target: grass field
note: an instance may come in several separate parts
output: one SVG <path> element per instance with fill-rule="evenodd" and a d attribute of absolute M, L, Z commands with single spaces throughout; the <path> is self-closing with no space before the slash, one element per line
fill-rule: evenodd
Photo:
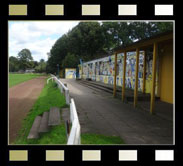
<path fill-rule="evenodd" d="M 24 74 L 9 74 L 9 87 L 11 87 L 18 84 L 32 79 L 38 77 L 42 75 L 43 74 L 35 74 L 28 73 Z"/>
<path fill-rule="evenodd" d="M 36 139 L 28 140 L 27 137 L 32 126 L 34 120 L 36 116 L 41 115 L 46 111 L 47 111 L 52 107 L 54 106 L 62 108 L 62 107 L 66 107 L 66 104 L 65 99 L 63 95 L 61 95 L 60 91 L 55 83 L 50 81 L 50 83 L 44 87 L 39 97 L 32 108 L 27 116 L 24 120 L 22 129 L 19 131 L 19 135 L 16 140 L 13 144 L 65 144 L 67 143 L 66 136 L 65 124 L 62 123 L 58 126 L 50 128 L 52 129 L 47 133 L 43 133 L 42 136 L 41 134 L 39 139 Z M 85 134 L 81 134 L 81 143 L 84 144 L 124 144 L 124 141 L 119 137 L 111 136 L 107 136 L 94 134 L 90 134 L 84 133 Z"/>
<path fill-rule="evenodd" d="M 66 137 L 65 126 L 64 124 L 51 128 L 50 132 L 42 134 L 39 139 L 36 139 L 28 140 L 27 137 L 32 126 L 34 120 L 37 115 L 42 115 L 44 112 L 49 110 L 51 106 L 52 107 L 55 106 L 60 108 L 66 106 L 66 104 L 65 99 L 63 95 L 61 95 L 60 90 L 57 88 L 56 83 L 50 81 L 49 84 L 44 87 L 39 97 L 35 103 L 33 107 L 30 111 L 26 118 L 25 118 L 23 122 L 23 126 L 19 133 L 19 135 L 14 143 L 15 144 L 66 144 Z"/>
<path fill-rule="evenodd" d="M 90 134 L 84 133 L 86 134 L 81 134 L 81 143 L 84 144 L 94 144 L 92 145 L 96 144 L 98 145 L 107 144 L 124 144 L 124 142 L 120 137 L 114 136 L 107 136 L 96 134 Z"/>

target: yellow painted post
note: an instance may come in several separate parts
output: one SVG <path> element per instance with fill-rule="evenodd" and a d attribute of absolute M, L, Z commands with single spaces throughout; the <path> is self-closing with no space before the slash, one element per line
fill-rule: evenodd
<path fill-rule="evenodd" d="M 143 83 L 142 92 L 145 93 L 145 89 L 146 77 L 146 51 L 144 51 L 144 56 L 143 69 Z"/>
<path fill-rule="evenodd" d="M 137 48 L 136 51 L 136 65 L 135 78 L 135 83 L 134 96 L 134 107 L 138 106 L 137 105 L 137 101 L 138 89 L 138 76 L 139 62 L 139 48 Z"/>
<path fill-rule="evenodd" d="M 114 73 L 114 79 L 113 92 L 113 97 L 116 97 L 116 84 L 117 70 L 117 53 L 115 53 L 115 60 Z"/>
<path fill-rule="evenodd" d="M 154 110 L 155 94 L 155 90 L 156 78 L 156 66 L 157 52 L 157 43 L 154 43 L 153 50 L 153 59 L 152 74 L 152 81 L 151 96 L 150 111 L 151 114 L 155 113 L 153 112 Z"/>
<path fill-rule="evenodd" d="M 125 93 L 125 84 L 126 70 L 126 58 L 127 54 L 126 56 L 126 51 L 124 52 L 123 65 L 123 79 L 122 92 L 122 100 L 124 103 Z"/>
<path fill-rule="evenodd" d="M 81 79 L 83 79 L 83 64 L 82 62 L 81 69 Z"/>

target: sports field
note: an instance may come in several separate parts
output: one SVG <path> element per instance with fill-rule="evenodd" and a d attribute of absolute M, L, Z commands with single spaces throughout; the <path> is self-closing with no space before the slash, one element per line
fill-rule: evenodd
<path fill-rule="evenodd" d="M 18 84 L 32 79 L 43 75 L 44 74 L 37 74 L 27 73 L 25 74 L 9 74 L 9 87 L 11 87 Z"/>

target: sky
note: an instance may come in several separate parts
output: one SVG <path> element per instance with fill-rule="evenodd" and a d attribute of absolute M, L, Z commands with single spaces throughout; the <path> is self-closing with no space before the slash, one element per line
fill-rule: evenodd
<path fill-rule="evenodd" d="M 62 35 L 66 33 L 79 23 L 79 21 L 9 21 L 9 56 L 14 56 L 16 57 L 21 50 L 25 48 L 29 49 L 31 51 L 33 59 L 37 61 L 41 59 L 47 60 L 48 56 L 47 53 L 51 51 L 50 50 L 54 44 Z"/>

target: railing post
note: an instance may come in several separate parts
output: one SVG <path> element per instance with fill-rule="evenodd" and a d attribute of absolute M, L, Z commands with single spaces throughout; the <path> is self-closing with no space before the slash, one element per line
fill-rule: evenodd
<path fill-rule="evenodd" d="M 63 93 L 63 87 L 61 85 L 61 93 Z"/>
<path fill-rule="evenodd" d="M 66 103 L 69 104 L 70 103 L 69 90 L 67 90 L 65 91 Z"/>

